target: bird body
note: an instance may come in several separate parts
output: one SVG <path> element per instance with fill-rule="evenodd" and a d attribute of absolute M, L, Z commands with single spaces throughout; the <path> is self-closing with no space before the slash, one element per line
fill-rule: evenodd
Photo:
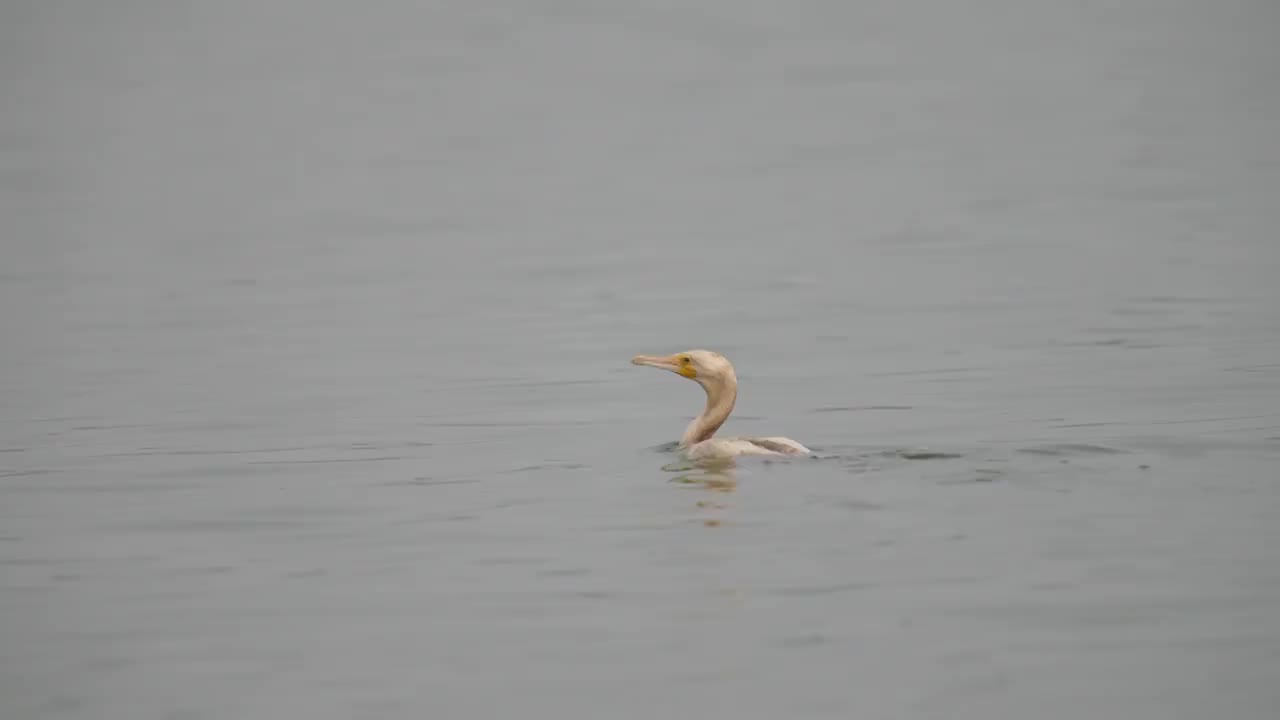
<path fill-rule="evenodd" d="M 808 455 L 810 450 L 796 441 L 783 437 L 725 437 L 723 438 L 713 438 L 688 446 L 685 452 L 690 459 L 705 459 L 737 456 L 742 455 L 763 455 L 767 456 L 788 455 Z"/>
<path fill-rule="evenodd" d="M 704 390 L 707 396 L 705 409 L 687 426 L 678 446 L 691 459 L 723 458 L 744 455 L 807 455 L 811 451 L 800 443 L 786 437 L 729 437 L 715 438 L 714 434 L 728 418 L 736 402 L 738 384 L 733 365 L 720 354 L 706 350 L 691 350 L 669 356 L 638 355 L 632 359 L 632 363 L 667 370 L 697 382 Z"/>

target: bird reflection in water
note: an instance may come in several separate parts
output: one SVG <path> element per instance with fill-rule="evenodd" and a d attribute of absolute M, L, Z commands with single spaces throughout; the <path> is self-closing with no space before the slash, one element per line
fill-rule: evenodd
<path fill-rule="evenodd" d="M 733 492 L 737 486 L 734 463 L 731 459 L 718 459 L 705 461 L 674 463 L 663 466 L 663 471 L 680 473 L 671 478 L 670 482 L 693 486 L 700 486 L 706 489 L 722 492 Z"/>
<path fill-rule="evenodd" d="M 732 460 L 719 459 L 714 461 L 700 461 L 696 463 L 677 463 L 664 466 L 663 471 L 678 473 L 669 481 L 683 486 L 726 494 L 734 492 L 738 488 Z M 700 512 L 702 524 L 708 527 L 719 527 L 725 522 L 719 511 L 727 510 L 727 505 L 711 499 L 702 499 L 695 502 L 695 506 Z"/>

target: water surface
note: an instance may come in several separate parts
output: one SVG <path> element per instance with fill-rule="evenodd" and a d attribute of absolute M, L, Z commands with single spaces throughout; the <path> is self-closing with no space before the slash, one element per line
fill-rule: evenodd
<path fill-rule="evenodd" d="M 0 299 L 0 715 L 16 718 L 694 717 L 915 718 L 1271 718 L 1280 699 L 1280 523 L 1280 242 L 1276 7 L 1262 2 L 976 3 L 371 3 L 133 2 L 7 3 L 0 13 L 0 217 L 4 217 Z M 727 432 L 788 435 L 818 450 L 815 459 L 743 463 L 720 473 L 674 471 L 670 445 L 702 402 L 692 383 L 628 363 L 631 355 L 715 348 L 735 361 L 743 390 Z"/>

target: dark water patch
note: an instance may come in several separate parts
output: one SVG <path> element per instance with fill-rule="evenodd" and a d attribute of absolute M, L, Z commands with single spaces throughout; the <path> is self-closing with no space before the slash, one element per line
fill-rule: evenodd
<path fill-rule="evenodd" d="M 1269 414 L 1253 415 L 1224 416 L 1205 418 L 1197 418 L 1177 420 L 1155 420 L 1144 423 L 1151 425 L 1177 425 L 1203 423 L 1221 422 L 1245 420 L 1267 419 L 1280 417 L 1280 414 L 1268 413 Z"/>
<path fill-rule="evenodd" d="M 424 476 L 403 480 L 395 480 L 380 482 L 378 485 L 390 487 L 402 486 L 422 486 L 424 487 L 446 485 L 459 485 L 480 483 L 480 479 L 475 477 L 465 478 L 435 478 Z"/>
<path fill-rule="evenodd" d="M 491 510 L 503 510 L 513 508 L 535 505 L 545 501 L 539 497 L 525 497 L 523 498 L 510 498 L 486 505 L 484 509 Z"/>
<path fill-rule="evenodd" d="M 1177 314 L 1178 311 L 1162 308 L 1118 308 L 1111 311 L 1110 315 L 1121 317 L 1167 317 Z"/>
<path fill-rule="evenodd" d="M 1157 332 L 1187 332 L 1203 330 L 1205 325 L 1198 323 L 1181 323 L 1179 324 L 1155 324 L 1148 326 L 1096 327 L 1083 328 L 1082 332 L 1089 334 L 1122 335 L 1135 334 L 1139 335 Z"/>
<path fill-rule="evenodd" d="M 914 409 L 913 406 L 897 405 L 867 405 L 865 406 L 831 406 L 816 408 L 811 412 L 816 413 L 838 413 L 870 411 L 904 411 Z"/>
<path fill-rule="evenodd" d="M 96 457 L 109 458 L 121 458 L 159 456 L 181 457 L 190 456 L 243 455 L 256 454 L 264 454 L 284 452 L 298 452 L 329 449 L 330 446 L 283 446 L 279 447 L 232 449 L 170 449 L 146 447 L 133 450 L 100 454 Z"/>
<path fill-rule="evenodd" d="M 562 462 L 548 462 L 537 464 L 524 466 L 504 471 L 499 474 L 515 474 L 540 471 L 545 470 L 583 470 L 590 469 L 590 466 L 582 463 Z"/>
<path fill-rule="evenodd" d="M 66 429 L 71 431 L 82 432 L 89 432 L 105 430 L 126 430 L 151 429 L 158 426 L 148 423 L 104 423 L 102 424 L 84 424 L 72 426 Z"/>
<path fill-rule="evenodd" d="M 145 493 L 152 493 L 160 491 L 182 491 L 190 489 L 190 485 L 186 483 L 170 482 L 105 482 L 72 484 L 63 482 L 57 483 L 43 482 L 35 484 L 13 486 L 5 489 L 9 491 L 57 495 L 69 495 Z M 195 474 L 207 476 L 209 472 L 202 470 Z"/>
<path fill-rule="evenodd" d="M 1269 363 L 1262 364 L 1235 366 L 1224 368 L 1223 372 L 1256 373 L 1263 373 L 1280 371 L 1280 363 Z"/>
<path fill-rule="evenodd" d="M 52 471 L 44 469 L 29 469 L 27 470 L 0 470 L 0 479 L 5 479 L 36 476 L 47 474 Z"/>
<path fill-rule="evenodd" d="M 785 597 L 812 597 L 873 589 L 879 586 L 879 583 L 864 581 L 854 581 L 856 582 L 782 587 L 770 590 L 768 594 Z"/>
<path fill-rule="evenodd" d="M 99 420 L 101 416 L 58 416 L 45 416 L 25 419 L 23 423 L 53 423 L 64 424 L 70 422 L 85 422 Z M 142 428 L 151 427 L 151 424 L 135 424 L 131 425 L 122 425 L 119 427 Z"/>
<path fill-rule="evenodd" d="M 274 521 L 280 519 L 298 518 L 308 520 L 347 518 L 367 513 L 368 509 L 347 504 L 302 504 L 302 502 L 290 504 L 262 506 L 240 512 L 239 517 L 250 520 L 261 518 Z"/>
<path fill-rule="evenodd" d="M 892 454 L 900 458 L 908 460 L 935 460 L 958 459 L 964 457 L 964 454 L 942 451 L 936 451 L 924 449 L 917 449 L 915 450 L 901 450 L 893 451 Z"/>
<path fill-rule="evenodd" d="M 860 475 L 877 472 L 881 469 L 865 459 L 845 459 L 841 464 L 842 469 L 849 474 Z"/>
<path fill-rule="evenodd" d="M 922 377 L 913 382 L 920 384 L 945 384 L 949 385 L 962 383 L 967 384 L 971 384 L 980 381 L 991 381 L 995 378 L 991 374 L 981 375 L 966 375 L 957 376 Z"/>
<path fill-rule="evenodd" d="M 588 568 L 554 568 L 550 569 L 540 570 L 535 573 L 537 577 L 555 578 L 580 577 L 590 575 L 592 571 Z"/>
<path fill-rule="evenodd" d="M 208 566 L 200 566 L 175 568 L 161 571 L 159 574 L 164 577 L 203 577 L 229 574 L 235 572 L 236 568 L 232 566 L 224 565 L 212 565 Z"/>
<path fill-rule="evenodd" d="M 224 520 L 200 520 L 194 519 L 179 521 L 150 522 L 116 526 L 123 529 L 139 529 L 147 531 L 176 533 L 181 534 L 197 532 L 241 532 L 294 530 L 316 525 L 317 521 L 308 520 L 264 519 L 237 518 Z"/>
<path fill-rule="evenodd" d="M 413 441 L 390 443 L 365 441 L 350 443 L 347 448 L 358 451 L 394 449 L 412 447 L 434 447 L 436 443 L 428 441 Z"/>
<path fill-rule="evenodd" d="M 251 461 L 247 464 L 256 465 L 286 465 L 319 464 L 354 463 L 373 462 L 378 462 L 407 459 L 405 456 L 378 456 L 380 457 L 362 458 L 334 458 L 316 459 L 272 460 Z"/>
<path fill-rule="evenodd" d="M 962 477 L 939 480 L 937 485 L 956 485 L 989 484 L 999 481 L 1005 475 L 1005 471 L 990 469 L 978 469 L 973 471 L 973 474 Z"/>
<path fill-rule="evenodd" d="M 880 504 L 864 500 L 850 499 L 842 499 L 834 502 L 832 506 L 856 512 L 863 512 L 884 510 L 887 506 Z"/>
<path fill-rule="evenodd" d="M 1019 448 L 1017 452 L 1028 454 L 1046 456 L 1078 456 L 1123 454 L 1129 451 L 1100 445 L 1079 443 L 1064 443 L 1029 447 L 1025 448 Z"/>
<path fill-rule="evenodd" d="M 544 564 L 549 561 L 545 558 L 522 557 L 516 556 L 495 556 L 491 557 L 480 557 L 472 561 L 475 565 L 482 566 L 518 566 L 539 565 Z"/>
<path fill-rule="evenodd" d="M 0 558 L 0 567 L 41 567 L 73 564 L 84 561 L 80 558 L 58 557 L 19 557 L 15 558 Z"/>
<path fill-rule="evenodd" d="M 1209 305 L 1238 304 L 1238 300 L 1226 298 L 1198 297 L 1173 296 L 1154 295 L 1156 296 L 1149 296 L 1132 298 L 1131 301 L 1139 303 L 1168 304 Z"/>
<path fill-rule="evenodd" d="M 1168 344 L 1146 340 L 1135 340 L 1128 338 L 1107 338 L 1094 341 L 1087 340 L 1054 342 L 1050 345 L 1070 348 L 1109 347 L 1132 350 L 1150 349 L 1168 347 Z"/>
<path fill-rule="evenodd" d="M 598 425 L 598 421 L 567 421 L 543 420 L 541 421 L 450 421 L 434 422 L 430 421 L 416 423 L 422 427 L 461 428 L 511 428 L 515 429 L 532 428 L 563 427 L 581 427 Z"/>

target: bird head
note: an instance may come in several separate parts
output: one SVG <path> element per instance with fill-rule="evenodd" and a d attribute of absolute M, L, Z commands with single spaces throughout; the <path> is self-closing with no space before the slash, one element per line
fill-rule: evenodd
<path fill-rule="evenodd" d="M 698 349 L 686 351 L 666 356 L 637 355 L 631 359 L 633 364 L 653 367 L 669 371 L 695 381 L 704 386 L 719 384 L 731 379 L 736 380 L 732 366 L 726 358 L 716 352 Z"/>

